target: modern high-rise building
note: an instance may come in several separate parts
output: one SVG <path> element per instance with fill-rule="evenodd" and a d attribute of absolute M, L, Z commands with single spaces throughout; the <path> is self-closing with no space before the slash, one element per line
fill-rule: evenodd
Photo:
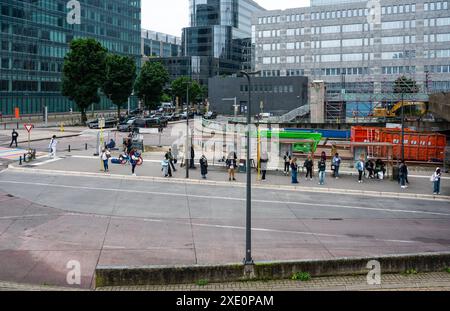
<path fill-rule="evenodd" d="M 181 38 L 171 35 L 153 31 L 143 29 L 141 38 L 142 42 L 142 55 L 149 58 L 154 57 L 175 57 L 181 55 Z"/>
<path fill-rule="evenodd" d="M 394 80 L 404 75 L 415 80 L 421 88 L 420 94 L 415 95 L 415 100 L 426 100 L 426 93 L 450 90 L 450 1 L 410 0 L 376 0 L 368 1 L 346 0 L 312 0 L 310 7 L 257 12 L 253 17 L 254 69 L 261 70 L 263 76 L 289 76 L 304 75 L 313 80 L 322 80 L 326 82 L 328 103 L 337 104 L 327 112 L 330 116 L 341 120 L 350 114 L 367 114 L 374 105 L 398 101 L 398 97 L 393 91 Z"/>
<path fill-rule="evenodd" d="M 0 0 L 0 111 L 5 115 L 12 115 L 14 108 L 18 107 L 22 114 L 42 113 L 43 107 L 48 106 L 49 112 L 67 112 L 71 108 L 76 111 L 75 105 L 61 94 L 61 80 L 64 57 L 68 51 L 70 42 L 75 38 L 88 37 L 95 38 L 106 48 L 111 52 L 134 57 L 139 66 L 141 59 L 141 0 L 98 0 L 94 1 L 86 0 L 73 1 L 63 0 L 42 1 L 20 0 Z M 103 96 L 100 103 L 94 107 L 95 110 L 111 108 L 111 103 Z M 81 12 L 79 23 L 73 5 L 80 4 Z"/>
<path fill-rule="evenodd" d="M 208 85 L 208 78 L 220 75 L 228 75 L 236 73 L 241 69 L 251 69 L 251 35 L 252 31 L 251 18 L 253 13 L 265 10 L 252 0 L 189 0 L 190 13 L 190 27 L 184 28 L 182 36 L 182 57 L 174 58 L 150 59 L 150 61 L 158 61 L 163 63 L 168 70 L 172 79 L 182 76 L 189 76 L 204 85 Z"/>

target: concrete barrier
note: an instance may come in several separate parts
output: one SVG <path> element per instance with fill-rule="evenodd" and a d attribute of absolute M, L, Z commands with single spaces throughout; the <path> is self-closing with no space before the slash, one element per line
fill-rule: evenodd
<path fill-rule="evenodd" d="M 95 273 L 95 287 L 120 286 L 157 285 L 180 284 L 193 284 L 200 280 L 207 280 L 214 283 L 239 281 L 260 280 L 290 279 L 295 272 L 307 272 L 313 277 L 339 276 L 350 275 L 363 275 L 369 272 L 367 265 L 369 261 L 376 260 L 380 262 L 382 274 L 397 273 L 403 273 L 411 269 L 421 272 L 438 272 L 450 267 L 450 252 L 444 253 L 429 253 L 350 258 L 342 258 L 326 260 L 307 260 L 258 263 L 247 268 L 242 264 L 208 265 L 178 266 L 161 266 L 127 267 L 97 266 Z"/>

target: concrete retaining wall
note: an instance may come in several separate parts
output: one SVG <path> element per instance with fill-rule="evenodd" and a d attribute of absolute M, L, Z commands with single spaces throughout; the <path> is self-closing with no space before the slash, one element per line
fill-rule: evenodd
<path fill-rule="evenodd" d="M 253 280 L 290 279 L 295 272 L 307 272 L 313 277 L 364 274 L 369 272 L 367 265 L 370 260 L 378 260 L 381 265 L 381 273 L 402 273 L 410 269 L 414 269 L 418 272 L 432 272 L 441 271 L 450 266 L 450 252 L 448 253 L 429 253 L 419 254 L 353 258 L 344 258 L 328 260 L 310 260 L 257 263 L 248 270 L 241 264 L 192 266 L 172 266 L 124 267 L 97 267 L 95 275 L 96 287 L 117 286 L 156 285 L 179 284 L 193 284 L 200 280 L 208 280 L 208 282 L 227 282 Z"/>

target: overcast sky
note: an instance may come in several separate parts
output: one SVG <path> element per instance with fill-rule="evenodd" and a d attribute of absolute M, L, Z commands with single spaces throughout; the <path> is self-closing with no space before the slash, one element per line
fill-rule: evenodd
<path fill-rule="evenodd" d="M 189 8 L 188 10 L 189 0 L 142 0 L 142 28 L 167 33 L 172 35 L 181 36 L 181 29 L 188 26 Z M 309 0 L 256 0 L 256 2 L 266 9 L 282 9 L 300 7 L 309 5 Z"/>

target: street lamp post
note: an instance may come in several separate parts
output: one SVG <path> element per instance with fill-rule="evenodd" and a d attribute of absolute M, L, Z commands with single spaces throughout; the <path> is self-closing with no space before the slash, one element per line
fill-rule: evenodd
<path fill-rule="evenodd" d="M 402 139 L 401 146 L 401 160 L 403 161 L 405 158 L 405 154 L 404 135 L 405 129 L 404 110 L 404 90 L 402 87 L 401 100 L 401 141 Z"/>
<path fill-rule="evenodd" d="M 190 130 L 189 123 L 189 112 L 190 108 L 189 101 L 189 91 L 190 81 L 187 81 L 186 84 L 187 88 L 186 89 L 186 106 L 187 104 L 186 113 L 186 139 L 185 156 L 186 176 L 187 180 L 189 177 L 189 170 L 190 162 L 188 165 L 189 159 L 188 151 L 189 152 L 190 152 L 189 143 L 189 128 Z"/>
<path fill-rule="evenodd" d="M 247 117 L 247 147 L 246 170 L 247 175 L 246 216 L 246 252 L 244 262 L 245 265 L 253 265 L 253 261 L 251 253 L 251 166 L 250 162 L 251 144 L 250 134 L 251 132 L 251 80 L 250 76 L 253 75 L 259 74 L 259 72 L 250 72 L 240 71 L 240 74 L 246 77 L 248 82 L 248 94 Z"/>

